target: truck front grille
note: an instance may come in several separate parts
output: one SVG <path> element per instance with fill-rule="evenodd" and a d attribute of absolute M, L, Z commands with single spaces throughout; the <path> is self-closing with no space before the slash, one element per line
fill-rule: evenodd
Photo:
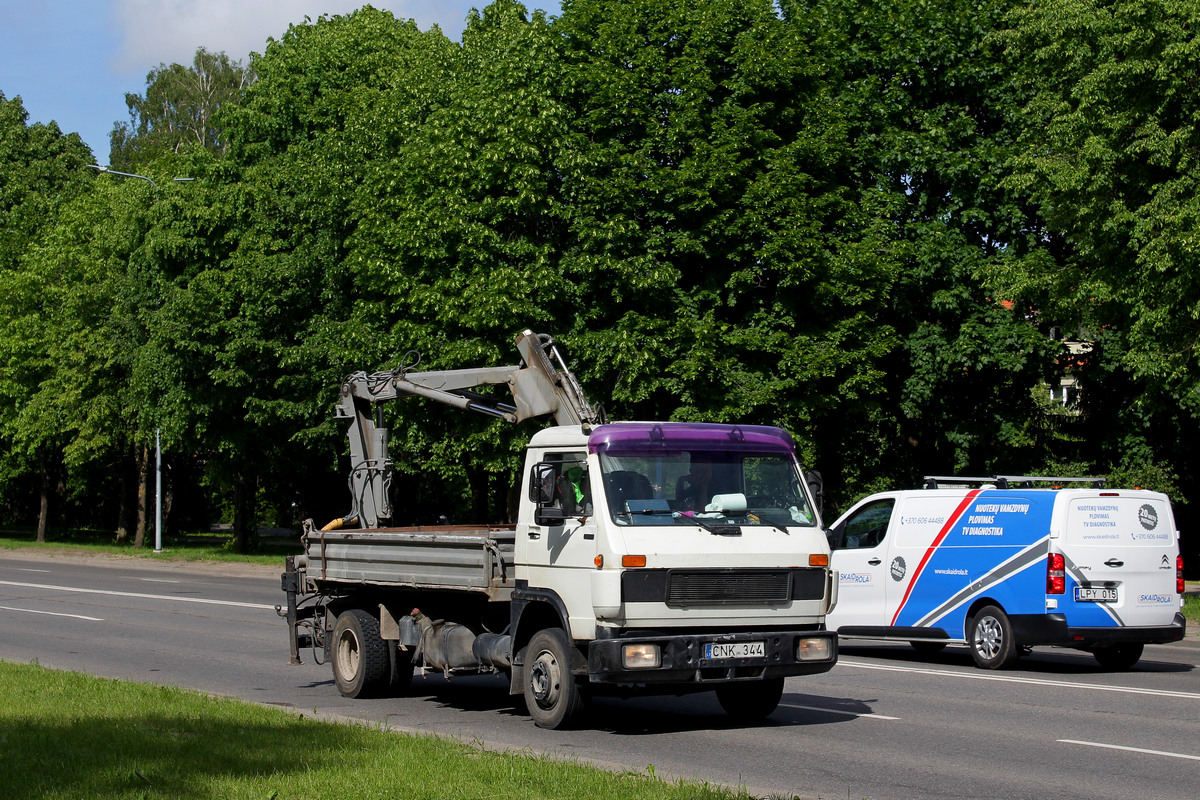
<path fill-rule="evenodd" d="M 676 608 L 736 605 L 741 606 L 772 606 L 785 605 L 794 600 L 819 600 L 825 596 L 827 573 L 821 568 L 752 569 L 727 568 L 723 569 L 631 569 L 622 573 L 622 602 L 657 602 Z"/>
<path fill-rule="evenodd" d="M 702 571 L 671 571 L 665 603 L 671 607 L 689 607 L 723 605 L 775 605 L 786 604 L 790 598 L 789 572 L 785 570 L 706 570 Z"/>

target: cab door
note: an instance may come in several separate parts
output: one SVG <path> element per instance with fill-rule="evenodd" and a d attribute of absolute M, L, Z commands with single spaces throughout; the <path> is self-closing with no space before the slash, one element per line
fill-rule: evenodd
<path fill-rule="evenodd" d="M 531 473 L 526 479 L 532 484 L 534 469 L 552 473 L 555 499 L 542 507 L 549 513 L 537 514 L 537 504 L 530 496 L 523 497 L 518 530 L 518 578 L 526 577 L 530 589 L 542 589 L 556 594 L 566 607 L 573 632 L 580 636 L 595 624 L 592 608 L 590 573 L 595 571 L 596 541 L 597 528 L 593 511 L 592 479 L 589 473 L 586 451 L 544 451 L 528 467 Z"/>
<path fill-rule="evenodd" d="M 839 588 L 838 603 L 827 619 L 827 628 L 834 630 L 848 626 L 884 626 L 890 624 L 887 601 L 887 583 L 889 535 L 895 504 L 895 497 L 876 497 L 865 500 L 842 517 L 831 530 L 832 568 L 838 571 Z"/>

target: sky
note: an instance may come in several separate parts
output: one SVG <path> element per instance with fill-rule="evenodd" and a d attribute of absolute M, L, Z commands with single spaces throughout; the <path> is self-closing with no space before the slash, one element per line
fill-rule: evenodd
<path fill-rule="evenodd" d="M 268 38 L 281 39 L 290 24 L 327 15 L 346 14 L 364 4 L 353 0 L 0 0 L 0 91 L 9 100 L 19 96 L 28 115 L 28 124 L 56 122 L 63 133 L 78 132 L 99 164 L 108 164 L 109 136 L 116 122 L 129 122 L 125 93 L 144 94 L 148 72 L 160 64 L 191 64 L 197 47 L 223 52 L 246 65 L 251 52 L 263 53 Z M 376 0 L 371 4 L 404 19 L 413 19 L 423 31 L 436 23 L 448 37 L 458 41 L 471 7 L 484 7 L 488 0 Z M 526 0 L 529 9 L 549 5 Z"/>

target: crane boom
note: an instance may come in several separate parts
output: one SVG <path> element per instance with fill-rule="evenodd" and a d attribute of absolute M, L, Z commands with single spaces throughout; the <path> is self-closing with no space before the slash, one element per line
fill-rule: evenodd
<path fill-rule="evenodd" d="M 393 465 L 388 455 L 388 429 L 383 426 L 379 405 L 404 396 L 418 396 L 457 408 L 478 412 L 513 423 L 552 414 L 558 425 L 594 425 L 602 422 L 602 411 L 590 404 L 575 376 L 571 373 L 551 336 L 526 330 L 517 336 L 516 343 L 522 363 L 512 366 L 414 372 L 401 368 L 376 373 L 354 372 L 343 382 L 336 417 L 349 421 L 351 513 L 325 527 L 329 529 L 356 523 L 365 528 L 375 528 L 393 515 L 389 494 Z M 513 399 L 511 404 L 478 392 L 479 387 L 507 385 Z"/>

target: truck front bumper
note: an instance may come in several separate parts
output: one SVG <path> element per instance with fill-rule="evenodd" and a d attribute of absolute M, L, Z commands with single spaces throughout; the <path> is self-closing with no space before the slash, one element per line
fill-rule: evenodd
<path fill-rule="evenodd" d="M 1023 645 L 1045 645 L 1087 649 L 1118 644 L 1157 644 L 1175 642 L 1183 639 L 1186 631 L 1186 620 L 1182 614 L 1176 614 L 1171 625 L 1152 627 L 1114 626 L 1110 627 L 1074 627 L 1068 625 L 1063 614 L 1033 614 L 1029 615 L 1011 615 L 1010 620 L 1013 627 L 1015 641 Z"/>
<path fill-rule="evenodd" d="M 837 663 L 837 634 L 829 631 L 741 632 L 735 634 L 648 636 L 595 640 L 588 645 L 588 676 L 591 683 L 624 684 L 702 684 L 815 674 L 829 671 Z M 706 658 L 706 645 L 754 645 L 763 644 L 763 654 L 748 657 Z M 657 646 L 659 658 L 655 665 L 632 668 L 626 664 L 626 647 L 648 646 Z"/>

